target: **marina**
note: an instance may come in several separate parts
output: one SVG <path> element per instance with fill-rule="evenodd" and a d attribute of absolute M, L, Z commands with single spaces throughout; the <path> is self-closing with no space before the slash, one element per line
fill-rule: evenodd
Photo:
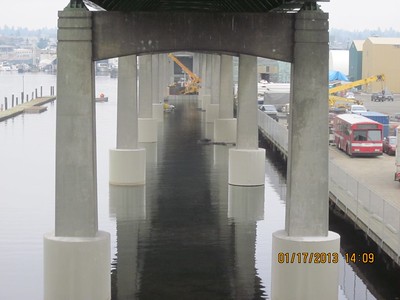
<path fill-rule="evenodd" d="M 0 122 L 16 116 L 23 113 L 39 113 L 44 111 L 46 109 L 42 106 L 45 104 L 53 101 L 57 98 L 54 96 L 46 96 L 48 97 L 43 97 L 37 98 L 32 100 L 13 107 L 9 109 L 2 111 L 0 111 Z"/>

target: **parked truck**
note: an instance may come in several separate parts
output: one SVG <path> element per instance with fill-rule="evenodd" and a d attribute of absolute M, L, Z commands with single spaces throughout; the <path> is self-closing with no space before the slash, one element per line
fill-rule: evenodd
<path fill-rule="evenodd" d="M 363 112 L 359 113 L 359 114 L 364 116 L 370 119 L 380 123 L 383 125 L 383 137 L 386 137 L 390 135 L 389 132 L 389 116 L 385 114 L 377 112 L 369 111 L 365 111 L 367 112 Z"/>

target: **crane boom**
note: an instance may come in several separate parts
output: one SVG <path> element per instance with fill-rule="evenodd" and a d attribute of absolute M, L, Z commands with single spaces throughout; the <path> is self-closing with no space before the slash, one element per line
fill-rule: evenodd
<path fill-rule="evenodd" d="M 169 53 L 168 56 L 169 57 L 189 76 L 189 79 L 186 85 L 184 94 L 197 94 L 199 90 L 200 86 L 201 78 L 184 65 L 180 60 L 171 53 Z"/>
<path fill-rule="evenodd" d="M 342 91 L 358 86 L 367 84 L 373 82 L 378 81 L 382 81 L 382 83 L 385 79 L 384 75 L 383 74 L 372 76 L 362 79 L 349 83 L 341 85 L 339 85 L 329 89 L 329 94 L 331 94 Z"/>
<path fill-rule="evenodd" d="M 329 106 L 332 107 L 336 105 L 336 107 L 338 102 L 340 104 L 339 107 L 343 107 L 348 106 L 343 103 L 349 104 L 347 103 L 354 104 L 358 104 L 362 105 L 363 104 L 362 101 L 355 99 L 350 99 L 348 98 L 331 95 L 329 95 Z"/>
<path fill-rule="evenodd" d="M 336 106 L 336 102 L 345 103 L 349 103 L 362 104 L 362 102 L 358 100 L 354 99 L 349 99 L 341 97 L 334 95 L 335 93 L 344 91 L 352 88 L 357 86 L 364 85 L 369 83 L 379 81 L 384 83 L 385 77 L 382 73 L 378 75 L 372 76 L 365 78 L 352 82 L 336 86 L 329 89 L 329 106 L 331 107 Z"/>

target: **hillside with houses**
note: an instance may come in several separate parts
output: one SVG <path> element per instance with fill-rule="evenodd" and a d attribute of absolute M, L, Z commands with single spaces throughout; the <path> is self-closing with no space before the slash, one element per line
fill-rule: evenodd
<path fill-rule="evenodd" d="M 21 72 L 35 71 L 56 72 L 56 52 L 57 46 L 56 29 L 49 29 L 31 30 L 24 28 L 16 28 L 4 26 L 3 28 L 0 28 L 0 71 L 10 71 L 17 70 Z"/>

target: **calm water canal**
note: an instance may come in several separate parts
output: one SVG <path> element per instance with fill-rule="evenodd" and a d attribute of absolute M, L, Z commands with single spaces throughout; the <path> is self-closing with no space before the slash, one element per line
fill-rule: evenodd
<path fill-rule="evenodd" d="M 206 145 L 198 142 L 210 135 L 212 130 L 204 121 L 204 114 L 196 109 L 197 104 L 192 102 L 176 102 L 177 111 L 165 115 L 165 123 L 159 123 L 159 143 L 141 145 L 147 149 L 147 183 L 145 187 L 114 187 L 108 185 L 108 149 L 115 147 L 116 125 L 116 79 L 96 77 L 96 93 L 104 92 L 109 98 L 109 103 L 96 103 L 97 127 L 99 229 L 110 232 L 112 260 L 110 266 L 112 277 L 112 300 L 145 299 L 269 299 L 270 291 L 271 233 L 284 228 L 286 184 L 284 167 L 271 152 L 267 151 L 265 188 L 234 188 L 227 185 L 227 170 L 228 146 Z M 55 118 L 56 114 L 56 103 L 51 103 L 46 112 L 36 115 L 21 115 L 0 124 L 0 299 L 15 300 L 38 300 L 43 298 L 43 276 L 42 272 L 43 234 L 54 229 Z M 363 270 L 363 266 L 352 266 L 340 260 L 340 274 L 339 299 L 396 299 L 396 282 L 391 278 L 385 278 L 385 271 L 379 274 L 379 268 Z M 331 216 L 331 228 L 341 234 L 346 249 L 364 249 L 365 241 L 341 219 Z M 5 96 L 20 92 L 21 74 L 2 74 L 0 76 L 0 105 Z M 24 84 L 33 87 L 44 85 L 44 91 L 50 91 L 47 87 L 55 84 L 55 75 L 25 75 Z"/>

